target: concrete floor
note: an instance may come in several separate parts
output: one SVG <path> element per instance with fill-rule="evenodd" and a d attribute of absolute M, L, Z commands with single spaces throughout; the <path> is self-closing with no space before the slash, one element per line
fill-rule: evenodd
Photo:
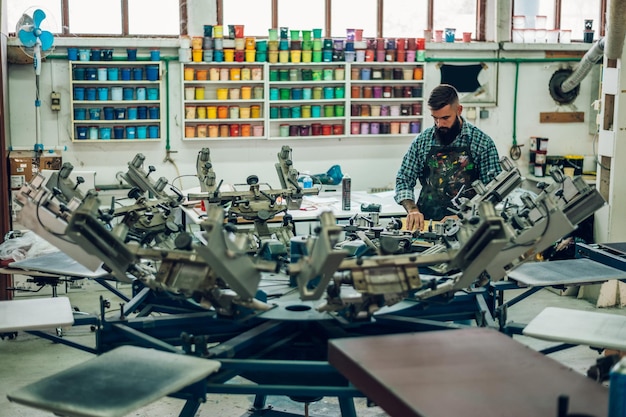
<path fill-rule="evenodd" d="M 88 353 L 36 337 L 20 331 L 17 338 L 0 340 L 0 417 L 51 416 L 50 413 L 9 402 L 5 396 L 8 392 L 83 362 L 93 357 Z M 508 310 L 509 320 L 526 324 L 546 306 L 555 306 L 593 311 L 597 309 L 592 303 L 572 296 L 562 296 L 544 289 Z M 117 314 L 116 307 L 120 300 L 95 282 L 84 280 L 75 288 L 59 288 L 59 296 L 68 296 L 73 306 L 86 313 L 97 313 L 100 296 L 110 299 L 113 307 L 109 314 Z M 237 417 L 246 416 L 253 400 L 253 396 L 220 395 L 210 394 L 197 413 L 198 417 L 218 416 L 223 417 Z M 270 396 L 267 402 L 276 410 L 302 415 L 331 417 L 341 415 L 336 399 L 326 398 L 310 404 L 307 411 L 304 404 L 292 401 L 286 397 Z M 598 352 L 587 347 L 580 346 L 549 355 L 582 375 L 601 356 Z M 128 415 L 131 416 L 177 416 L 184 405 L 182 400 L 164 398 Z M 64 337 L 85 344 L 93 345 L 94 335 L 83 326 L 63 329 Z M 358 417 L 383 417 L 388 415 L 378 407 L 368 407 L 364 398 L 355 399 Z M 555 344 L 521 336 L 515 336 L 516 340 L 535 349 L 541 349 Z M 46 286 L 37 293 L 16 291 L 16 298 L 51 297 L 50 287 Z M 22 277 L 17 276 L 15 287 L 35 288 Z M 504 293 L 507 300 L 519 294 L 522 290 L 512 290 Z M 624 314 L 623 309 L 611 308 L 600 311 Z M 126 293 L 130 293 L 130 286 L 119 288 Z"/>

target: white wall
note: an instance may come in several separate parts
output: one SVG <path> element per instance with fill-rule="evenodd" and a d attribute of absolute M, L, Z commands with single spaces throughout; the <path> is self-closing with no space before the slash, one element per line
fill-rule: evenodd
<path fill-rule="evenodd" d="M 77 170 L 96 170 L 96 184 L 110 184 L 115 182 L 115 173 L 126 170 L 127 163 L 139 152 L 145 154 L 147 163 L 158 168 L 155 176 L 163 176 L 171 180 L 181 175 L 194 175 L 196 155 L 202 147 L 209 147 L 218 177 L 228 183 L 242 183 L 249 174 L 257 174 L 263 182 L 277 185 L 274 163 L 282 145 L 287 144 L 293 148 L 295 166 L 301 171 L 324 172 L 334 164 L 340 164 L 344 173 L 350 173 L 355 190 L 393 185 L 396 171 L 410 140 L 380 137 L 364 139 L 298 139 L 265 141 L 255 140 L 181 141 L 181 78 L 179 64 L 174 61 L 169 64 L 170 96 L 169 123 L 170 162 L 164 162 L 166 141 L 155 143 L 71 143 L 70 138 L 70 116 L 69 65 L 65 59 L 51 59 L 42 64 L 41 93 L 42 144 L 47 148 L 64 147 L 63 159 L 72 163 Z M 586 155 L 593 154 L 592 136 L 587 132 L 592 92 L 591 75 L 584 80 L 580 94 L 574 104 L 577 110 L 585 112 L 585 123 L 539 124 L 539 113 L 546 111 L 571 111 L 573 107 L 557 106 L 548 93 L 548 82 L 552 73 L 565 63 L 521 63 L 520 67 L 517 124 L 517 140 L 523 147 L 523 158 L 518 162 L 523 171 L 527 173 L 529 136 L 550 137 L 549 153 L 559 155 L 572 153 Z M 35 142 L 34 74 L 32 66 L 11 64 L 9 70 L 10 145 L 16 148 L 32 148 Z M 497 106 L 488 108 L 489 118 L 474 120 L 476 124 L 493 137 L 501 154 L 507 156 L 512 142 L 515 64 L 490 62 L 490 68 L 497 68 Z M 495 43 L 467 45 L 454 49 L 454 45 L 428 45 L 428 55 L 443 58 L 465 57 L 492 58 L 500 56 L 513 57 L 543 57 L 544 53 L 537 50 L 539 45 L 521 45 L 522 50 L 500 52 Z M 57 39 L 55 54 L 62 57 L 68 45 L 113 47 L 116 54 L 124 54 L 126 44 L 138 46 L 140 55 L 154 45 L 162 48 L 162 56 L 178 56 L 177 43 L 172 40 L 129 39 L 125 40 L 95 39 Z M 204 16 L 190 24 L 190 34 L 195 35 L 202 31 L 202 24 L 213 23 L 212 11 L 203 9 L 200 2 L 191 2 L 189 16 Z M 426 71 L 426 94 L 440 81 L 435 63 L 428 63 Z M 61 92 L 61 112 L 50 111 L 50 91 Z M 199 185 L 194 178 L 185 178 L 173 184 L 186 188 Z M 559 46 L 585 51 L 590 45 L 585 44 Z M 425 117 L 424 124 L 429 126 L 431 118 Z"/>

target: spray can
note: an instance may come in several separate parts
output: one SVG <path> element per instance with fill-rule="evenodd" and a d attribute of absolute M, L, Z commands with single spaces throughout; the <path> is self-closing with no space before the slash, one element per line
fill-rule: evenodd
<path fill-rule="evenodd" d="M 622 358 L 618 363 L 614 365 L 610 372 L 609 393 L 609 407 L 608 417 L 626 417 L 626 358 Z"/>
<path fill-rule="evenodd" d="M 351 209 L 351 179 L 346 173 L 342 179 L 342 210 L 347 211 Z"/>

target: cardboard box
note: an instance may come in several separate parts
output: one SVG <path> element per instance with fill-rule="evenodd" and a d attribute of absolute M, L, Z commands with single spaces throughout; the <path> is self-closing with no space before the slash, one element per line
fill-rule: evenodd
<path fill-rule="evenodd" d="M 38 165 L 37 167 L 39 172 L 46 170 L 50 170 L 57 171 L 61 169 L 62 165 L 62 156 L 57 154 L 47 154 L 44 156 L 40 156 L 38 160 Z"/>
<path fill-rule="evenodd" d="M 32 180 L 33 174 L 36 170 L 35 155 L 33 151 L 12 151 L 9 155 L 10 179 L 10 183 L 11 189 L 20 189 L 25 184 Z"/>

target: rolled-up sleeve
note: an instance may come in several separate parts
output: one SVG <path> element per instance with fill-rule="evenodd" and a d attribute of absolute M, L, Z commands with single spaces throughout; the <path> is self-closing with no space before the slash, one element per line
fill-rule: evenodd
<path fill-rule="evenodd" d="M 395 194 L 394 199 L 399 204 L 406 199 L 415 200 L 415 194 L 414 190 L 417 183 L 420 170 L 418 162 L 418 136 L 412 143 L 407 152 L 404 156 L 400 167 L 396 175 Z"/>

